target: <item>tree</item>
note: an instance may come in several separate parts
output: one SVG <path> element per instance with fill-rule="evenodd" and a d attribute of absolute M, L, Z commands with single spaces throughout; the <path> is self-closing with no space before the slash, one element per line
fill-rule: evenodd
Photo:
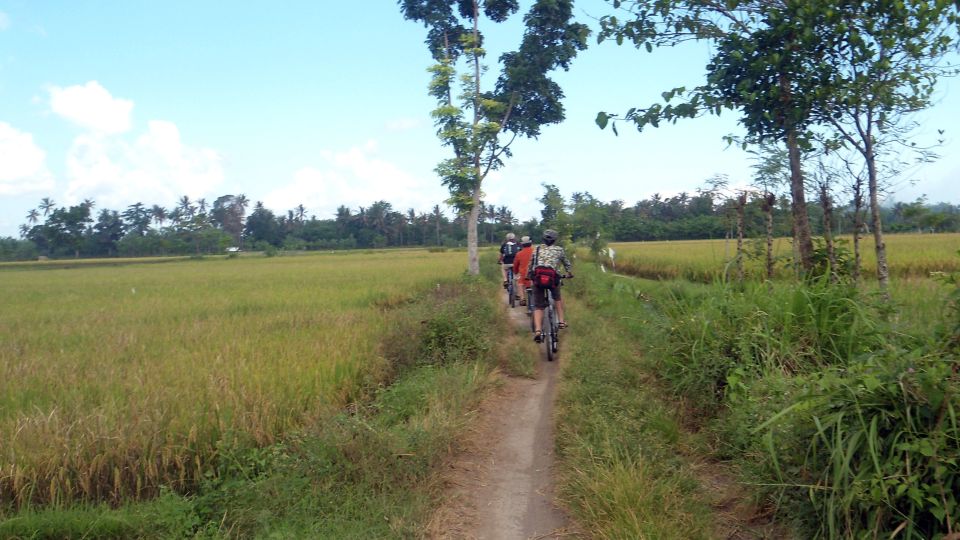
<path fill-rule="evenodd" d="M 116 254 L 117 250 L 117 244 L 124 234 L 125 230 L 121 217 L 117 211 L 111 211 L 107 209 L 101 209 L 97 221 L 93 227 L 93 238 L 96 248 L 97 254 L 101 255 L 112 256 Z"/>
<path fill-rule="evenodd" d="M 761 208 L 765 217 L 765 274 L 767 279 L 772 279 L 774 271 L 773 240 L 775 233 L 774 210 L 775 210 L 777 194 L 780 188 L 790 180 L 789 165 L 787 153 L 781 146 L 769 145 L 760 145 L 759 150 L 750 151 L 755 156 L 754 167 L 754 183 L 761 191 Z"/>
<path fill-rule="evenodd" d="M 877 278 L 882 289 L 887 289 L 889 278 L 880 204 L 880 175 L 878 162 L 886 151 L 897 155 L 905 148 L 917 150 L 916 144 L 904 145 L 904 122 L 909 115 L 929 106 L 936 81 L 946 72 L 940 63 L 955 41 L 954 25 L 960 20 L 948 0 L 830 0 L 790 7 L 809 24 L 810 36 L 804 43 L 806 51 L 814 51 L 819 63 L 830 68 L 817 95 L 814 112 L 820 122 L 832 126 L 841 140 L 861 154 L 865 164 L 871 227 L 877 260 Z M 921 151 L 920 160 L 929 159 L 929 155 Z"/>
<path fill-rule="evenodd" d="M 48 197 L 41 198 L 41 203 L 38 207 L 43 210 L 43 214 L 45 218 L 53 209 L 54 209 L 55 205 L 54 201 Z"/>
<path fill-rule="evenodd" d="M 613 37 L 619 42 L 628 39 L 650 51 L 656 46 L 677 44 L 685 41 L 706 39 L 714 42 L 718 48 L 708 66 L 708 81 L 688 93 L 683 86 L 663 93 L 665 104 L 656 104 L 644 109 L 632 109 L 623 117 L 641 129 L 649 125 L 657 127 L 660 122 L 700 116 L 705 113 L 718 114 L 724 109 L 739 109 L 742 122 L 748 133 L 747 142 L 782 141 L 788 148 L 794 231 L 802 267 L 808 271 L 812 266 L 812 241 L 806 205 L 801 156 L 805 128 L 811 122 L 808 89 L 816 84 L 818 71 L 804 69 L 803 60 L 791 52 L 796 35 L 781 11 L 781 3 L 762 0 L 723 2 L 712 0 L 642 0 L 630 4 L 635 20 L 620 22 L 615 16 L 602 19 L 602 39 Z M 600 113 L 596 120 L 601 129 L 618 116 Z M 668 103 L 678 95 L 687 99 L 675 106 Z"/>
<path fill-rule="evenodd" d="M 121 215 L 125 221 L 125 229 L 136 234 L 138 236 L 145 236 L 152 218 L 152 214 L 150 210 L 146 208 L 143 203 L 138 202 L 129 206 Z"/>
<path fill-rule="evenodd" d="M 31 209 L 26 216 L 27 221 L 31 226 L 37 223 L 39 219 L 39 213 L 37 209 Z"/>
<path fill-rule="evenodd" d="M 561 193 L 557 187 L 553 185 L 543 184 L 544 194 L 538 201 L 543 205 L 541 212 L 542 219 L 541 224 L 542 229 L 553 229 L 557 230 L 561 238 L 568 238 L 571 236 L 570 225 L 570 218 L 566 211 L 566 203 Z"/>
<path fill-rule="evenodd" d="M 525 30 L 519 50 L 502 54 L 499 60 L 501 70 L 493 90 L 483 91 L 481 76 L 486 69 L 482 62 L 486 54 L 480 29 L 481 16 L 500 24 L 517 12 L 520 6 L 516 0 L 400 0 L 401 12 L 405 18 L 423 23 L 428 28 L 427 45 L 437 63 L 430 68 L 432 75 L 429 92 L 437 101 L 437 108 L 432 112 L 442 144 L 452 149 L 453 157 L 442 161 L 435 170 L 451 193 L 450 204 L 466 216 L 468 259 L 468 271 L 474 275 L 479 273 L 478 244 L 478 224 L 483 183 L 488 173 L 501 167 L 516 137 L 538 137 L 542 126 L 560 122 L 564 117 L 561 88 L 546 75 L 557 68 L 567 69 L 577 52 L 585 48 L 589 29 L 583 24 L 571 23 L 573 0 L 536 0 L 524 18 Z M 465 61 L 465 73 L 457 78 L 457 66 L 460 59 Z M 458 79 L 462 83 L 462 94 L 455 97 L 453 88 Z"/>

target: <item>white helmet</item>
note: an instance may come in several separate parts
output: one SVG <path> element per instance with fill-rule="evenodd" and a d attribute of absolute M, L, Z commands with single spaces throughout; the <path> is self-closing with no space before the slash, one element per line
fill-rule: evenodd
<path fill-rule="evenodd" d="M 511 232 L 506 235 L 506 240 L 510 241 L 515 239 L 516 238 L 514 233 Z"/>

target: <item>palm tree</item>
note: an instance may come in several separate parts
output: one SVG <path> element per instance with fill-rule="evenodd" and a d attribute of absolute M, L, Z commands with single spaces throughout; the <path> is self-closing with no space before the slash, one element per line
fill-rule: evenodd
<path fill-rule="evenodd" d="M 244 194 L 240 194 L 234 198 L 234 203 L 239 209 L 239 213 L 240 229 L 239 238 L 240 248 L 243 249 L 243 229 L 245 213 L 246 209 L 249 204 L 249 200 Z"/>
<path fill-rule="evenodd" d="M 182 216 L 184 216 L 189 219 L 192 219 L 194 216 L 196 211 L 196 207 L 192 205 L 191 201 L 187 195 L 183 195 L 179 200 L 179 204 L 178 208 L 181 212 Z"/>
<path fill-rule="evenodd" d="M 439 205 L 435 205 L 433 211 L 435 221 L 436 233 L 436 245 L 439 246 L 441 242 L 440 241 L 440 233 L 441 215 L 441 211 Z"/>
<path fill-rule="evenodd" d="M 197 200 L 198 212 L 202 214 L 207 212 L 207 203 L 205 199 L 206 198 L 201 198 Z"/>
<path fill-rule="evenodd" d="M 41 201 L 39 208 L 43 210 L 43 216 L 47 216 L 50 211 L 54 208 L 55 204 L 53 200 L 48 197 L 44 197 Z"/>
<path fill-rule="evenodd" d="M 153 219 L 160 229 L 163 227 L 163 223 L 167 220 L 168 217 L 166 209 L 158 205 L 153 205 L 150 212 Z"/>
<path fill-rule="evenodd" d="M 31 231 L 30 227 L 25 224 L 21 224 L 19 227 L 19 230 L 21 238 L 26 238 L 28 233 Z"/>
<path fill-rule="evenodd" d="M 37 209 L 31 209 L 26 216 L 26 218 L 30 224 L 36 224 L 39 219 L 39 213 Z"/>
<path fill-rule="evenodd" d="M 89 198 L 85 198 L 81 204 L 81 206 L 85 206 L 86 207 L 90 210 L 92 211 L 95 206 L 95 204 L 94 200 Z"/>
<path fill-rule="evenodd" d="M 304 221 L 305 217 L 305 208 L 303 204 L 301 202 L 295 209 L 297 220 L 302 223 Z"/>

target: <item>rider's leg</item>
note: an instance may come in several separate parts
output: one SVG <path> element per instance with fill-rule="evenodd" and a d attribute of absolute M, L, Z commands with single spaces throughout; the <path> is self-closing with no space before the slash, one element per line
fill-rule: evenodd
<path fill-rule="evenodd" d="M 544 289 L 535 285 L 533 288 L 533 298 L 536 308 L 533 314 L 534 332 L 538 333 L 542 331 L 542 324 L 545 310 L 548 304 Z"/>
<path fill-rule="evenodd" d="M 560 299 L 556 299 L 554 303 L 557 314 L 559 324 L 560 323 L 564 323 L 565 321 L 563 304 L 565 303 Z"/>

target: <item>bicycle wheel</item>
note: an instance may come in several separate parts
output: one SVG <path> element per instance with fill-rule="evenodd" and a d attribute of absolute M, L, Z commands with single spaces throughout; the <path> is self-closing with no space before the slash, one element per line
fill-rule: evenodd
<path fill-rule="evenodd" d="M 508 303 L 511 309 L 516 306 L 516 294 L 514 282 L 512 272 L 509 275 L 510 282 L 507 289 L 508 293 Z"/>
<path fill-rule="evenodd" d="M 556 338 L 556 331 L 554 323 L 554 309 L 551 300 L 551 303 L 545 311 L 545 319 L 543 323 L 544 338 L 543 341 L 546 347 L 548 361 L 553 361 L 556 351 L 555 345 L 554 345 Z"/>

